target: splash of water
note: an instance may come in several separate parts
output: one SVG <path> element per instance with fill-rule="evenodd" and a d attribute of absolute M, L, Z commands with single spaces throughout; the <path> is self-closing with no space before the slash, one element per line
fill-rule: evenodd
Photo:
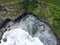
<path fill-rule="evenodd" d="M 11 31 L 7 31 L 5 32 L 1 41 L 1 44 L 0 45 L 44 45 L 39 39 L 34 37 L 34 39 L 30 34 L 29 36 L 28 32 L 25 32 L 27 31 L 20 29 L 22 28 L 16 28 L 14 29 L 9 30 Z M 6 39 L 6 42 L 3 41 L 3 39 Z"/>
<path fill-rule="evenodd" d="M 57 45 L 58 42 L 56 37 L 53 32 L 54 31 L 51 31 L 50 27 L 46 24 L 43 22 L 42 22 L 34 16 L 30 14 L 27 15 L 23 18 L 21 19 L 19 23 L 16 23 L 10 27 L 10 31 L 6 31 L 3 35 L 3 37 L 2 37 L 0 45 Z M 5 42 L 4 40 L 5 38 Z M 23 16 L 22 15 L 22 17 L 23 17 Z M 18 20 L 19 22 L 19 19 Z"/>

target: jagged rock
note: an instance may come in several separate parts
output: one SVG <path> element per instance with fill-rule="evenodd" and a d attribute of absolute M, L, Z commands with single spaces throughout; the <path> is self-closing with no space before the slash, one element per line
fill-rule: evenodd
<path fill-rule="evenodd" d="M 9 25 L 9 23 L 12 21 L 9 19 L 4 19 L 6 20 L 1 20 L 0 23 L 0 41 L 2 39 L 2 35 L 3 35 L 6 30 L 7 32 L 7 29 Z"/>
<path fill-rule="evenodd" d="M 10 19 L 7 19 L 3 20 L 0 24 L 0 29 L 4 27 L 9 21 L 12 21 Z"/>

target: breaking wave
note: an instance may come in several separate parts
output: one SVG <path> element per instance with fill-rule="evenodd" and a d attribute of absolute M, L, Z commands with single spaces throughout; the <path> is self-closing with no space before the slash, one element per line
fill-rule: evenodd
<path fill-rule="evenodd" d="M 49 25 L 39 19 L 39 18 L 32 14 L 25 14 L 27 13 L 23 14 L 23 15 L 18 17 L 15 21 L 14 20 L 12 25 L 10 25 L 10 26 L 4 34 L 3 34 L 0 45 L 57 45 L 58 43 L 57 37 L 56 36 L 49 26 Z M 16 22 L 16 23 L 15 24 L 15 22 Z"/>
<path fill-rule="evenodd" d="M 1 41 L 1 44 L 0 45 L 44 45 L 40 40 L 39 38 L 33 37 L 32 36 L 28 34 L 29 33 L 24 30 L 20 28 L 16 28 L 14 29 L 9 30 L 11 31 L 7 31 L 5 32 Z M 5 40 L 5 41 L 4 42 L 4 40 Z"/>

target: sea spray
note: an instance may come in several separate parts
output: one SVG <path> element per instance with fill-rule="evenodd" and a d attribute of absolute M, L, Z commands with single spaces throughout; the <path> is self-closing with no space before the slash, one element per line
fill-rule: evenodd
<path fill-rule="evenodd" d="M 20 28 L 16 28 L 12 29 L 10 31 L 6 31 L 3 36 L 1 40 L 1 41 L 0 45 L 44 45 L 43 42 L 41 42 L 39 38 L 33 37 L 30 35 L 29 34 L 29 33 L 24 30 Z M 4 42 L 4 40 L 2 39 L 6 38 L 6 42 Z"/>
<path fill-rule="evenodd" d="M 17 45 L 15 44 L 20 45 L 58 45 L 58 41 L 59 43 L 58 39 L 54 33 L 51 29 L 49 25 L 45 22 L 41 20 L 37 17 L 35 15 L 28 13 L 30 14 L 26 13 L 20 16 L 19 17 L 19 18 L 18 18 L 14 21 L 12 25 L 9 26 L 9 30 L 8 28 L 7 31 L 3 34 L 0 45 Z M 24 17 L 24 15 L 25 15 L 25 16 Z M 22 18 L 20 18 L 20 17 L 21 17 Z M 17 32 L 18 32 L 18 33 L 17 34 Z"/>

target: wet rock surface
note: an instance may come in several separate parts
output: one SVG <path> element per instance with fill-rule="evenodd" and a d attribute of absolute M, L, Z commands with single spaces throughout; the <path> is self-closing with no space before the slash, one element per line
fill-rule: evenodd
<path fill-rule="evenodd" d="M 15 28 L 17 27 L 16 25 L 20 26 L 22 29 L 26 30 L 32 37 L 38 37 L 45 45 L 59 45 L 59 40 L 55 33 L 51 30 L 51 28 L 48 23 L 40 19 L 40 18 L 39 18 L 35 15 L 31 13 L 24 13 L 20 16 L 19 17 L 12 21 L 10 19 L 5 20 L 1 25 L 2 27 L 0 28 L 2 32 L 5 32 L 6 30 L 8 30 L 13 27 L 16 26 Z M 9 26 L 6 26 L 6 28 L 4 27 L 5 24 Z M 10 21 L 10 24 L 9 21 Z M 1 37 L 2 35 L 0 36 Z M 8 23 L 8 24 L 7 24 Z M 10 25 L 11 24 L 11 25 Z M 4 29 L 3 28 L 4 28 Z M 2 30 L 3 29 L 3 30 Z"/>

